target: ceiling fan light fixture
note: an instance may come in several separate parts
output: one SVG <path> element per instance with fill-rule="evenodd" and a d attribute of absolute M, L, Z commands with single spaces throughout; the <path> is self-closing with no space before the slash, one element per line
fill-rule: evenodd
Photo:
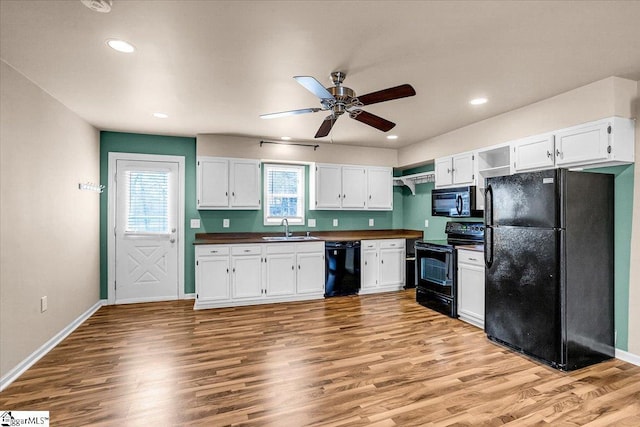
<path fill-rule="evenodd" d="M 474 105 L 482 105 L 488 102 L 488 99 L 484 97 L 477 97 L 479 98 L 475 98 L 469 101 L 469 104 Z"/>
<path fill-rule="evenodd" d="M 107 45 L 113 49 L 119 52 L 126 53 L 132 53 L 135 51 L 135 47 L 129 43 L 123 40 L 115 39 L 110 39 L 106 41 Z"/>

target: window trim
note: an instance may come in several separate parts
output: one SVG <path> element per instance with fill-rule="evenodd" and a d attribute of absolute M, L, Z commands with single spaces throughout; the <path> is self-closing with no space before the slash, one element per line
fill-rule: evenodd
<path fill-rule="evenodd" d="M 288 221 L 289 225 L 305 225 L 306 205 L 306 165 L 297 163 L 283 163 L 269 162 L 263 164 L 263 226 L 280 226 L 284 217 L 268 217 L 268 203 L 269 199 L 268 194 L 268 170 L 272 167 L 276 167 L 293 169 L 299 171 L 300 175 L 300 189 L 298 193 L 298 197 L 301 209 L 301 217 L 286 217 Z"/>

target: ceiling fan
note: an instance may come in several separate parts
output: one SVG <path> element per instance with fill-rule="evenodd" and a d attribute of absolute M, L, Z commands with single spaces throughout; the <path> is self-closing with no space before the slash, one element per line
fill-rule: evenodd
<path fill-rule="evenodd" d="M 332 72 L 330 76 L 334 86 L 326 88 L 312 76 L 295 76 L 295 80 L 320 99 L 321 107 L 300 109 L 260 115 L 261 118 L 266 119 L 323 111 L 330 111 L 329 115 L 325 118 L 315 135 L 315 138 L 325 137 L 329 134 L 336 120 L 343 114 L 347 112 L 351 118 L 378 129 L 385 133 L 395 127 L 395 123 L 361 109 L 361 107 L 377 103 L 416 95 L 414 88 L 409 83 L 359 96 L 351 89 L 341 85 L 346 76 L 344 72 Z"/>

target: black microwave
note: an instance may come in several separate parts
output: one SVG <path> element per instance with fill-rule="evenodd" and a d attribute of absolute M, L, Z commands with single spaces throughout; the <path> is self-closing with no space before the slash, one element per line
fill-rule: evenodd
<path fill-rule="evenodd" d="M 432 190 L 432 216 L 458 217 L 482 217 L 484 212 L 476 209 L 476 186 L 461 187 L 441 189 L 436 189 Z"/>

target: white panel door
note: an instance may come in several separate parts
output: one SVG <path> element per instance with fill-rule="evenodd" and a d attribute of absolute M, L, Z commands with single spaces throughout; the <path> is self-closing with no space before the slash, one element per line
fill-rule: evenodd
<path fill-rule="evenodd" d="M 452 157 L 452 165 L 453 179 L 452 177 L 453 184 L 460 185 L 472 185 L 474 182 L 474 161 L 475 155 L 472 153 L 466 153 L 458 155 Z"/>
<path fill-rule="evenodd" d="M 226 301 L 231 300 L 229 275 L 230 275 L 229 267 L 230 267 L 228 254 L 223 256 L 204 256 L 198 257 L 196 269 L 196 280 L 197 288 L 196 290 L 198 301 L 202 302 L 209 301 Z"/>
<path fill-rule="evenodd" d="M 198 187 L 197 192 L 197 204 L 198 208 L 209 208 L 213 207 L 222 208 L 229 206 L 229 196 L 228 192 L 229 182 L 229 163 L 227 159 L 211 158 L 200 158 L 197 162 L 197 183 Z"/>
<path fill-rule="evenodd" d="M 324 252 L 311 252 L 307 253 L 297 253 L 297 294 L 314 293 L 321 293 L 324 291 L 325 281 L 325 263 Z"/>
<path fill-rule="evenodd" d="M 404 270 L 405 252 L 404 248 L 383 248 L 379 251 L 380 253 L 379 278 L 381 286 L 392 285 L 396 285 L 404 283 Z"/>
<path fill-rule="evenodd" d="M 177 299 L 179 295 L 178 264 L 178 246 L 182 240 L 178 233 L 178 182 L 179 164 L 175 162 L 128 160 L 117 160 L 116 167 L 115 263 L 115 303 L 125 303 Z"/>
<path fill-rule="evenodd" d="M 565 131 L 557 133 L 555 137 L 556 145 L 556 166 L 564 166 L 574 164 L 587 163 L 609 159 L 609 136 L 607 131 L 608 123 L 603 123 L 598 125 Z"/>
<path fill-rule="evenodd" d="M 377 248 L 370 249 L 364 248 L 365 245 L 363 241 L 362 246 L 363 246 L 361 254 L 361 287 L 366 290 L 367 289 L 376 288 L 378 284 L 378 255 Z"/>
<path fill-rule="evenodd" d="M 262 284 L 262 259 L 261 255 L 246 255 L 241 256 L 232 256 L 232 288 L 233 292 L 232 295 L 234 299 L 251 298 L 255 298 L 264 295 Z"/>
<path fill-rule="evenodd" d="M 554 135 L 540 135 L 519 140 L 513 143 L 515 159 L 515 171 L 517 172 L 553 168 L 555 163 L 554 146 Z"/>
<path fill-rule="evenodd" d="M 323 209 L 339 209 L 341 206 L 342 188 L 341 167 L 340 165 L 327 164 L 317 164 L 315 174 L 316 174 L 315 185 L 316 199 L 314 208 Z"/>
<path fill-rule="evenodd" d="M 366 168 L 357 166 L 342 166 L 342 208 L 364 209 L 366 207 L 367 193 L 367 185 Z"/>
<path fill-rule="evenodd" d="M 248 160 L 230 160 L 231 181 L 230 185 L 231 193 L 231 207 L 249 209 L 259 209 L 261 204 L 261 196 L 260 165 L 259 161 L 246 159 Z"/>
<path fill-rule="evenodd" d="M 452 158 L 450 157 L 443 157 L 435 160 L 435 185 L 437 189 L 437 187 L 450 185 L 453 183 Z"/>
<path fill-rule="evenodd" d="M 296 280 L 295 261 L 295 254 L 293 253 L 283 253 L 266 255 L 266 295 L 270 297 L 279 296 L 295 295 Z"/>
<path fill-rule="evenodd" d="M 368 186 L 368 194 L 367 207 L 370 209 L 376 209 L 391 210 L 393 207 L 393 177 L 392 168 L 384 167 L 370 167 L 367 172 Z"/>

